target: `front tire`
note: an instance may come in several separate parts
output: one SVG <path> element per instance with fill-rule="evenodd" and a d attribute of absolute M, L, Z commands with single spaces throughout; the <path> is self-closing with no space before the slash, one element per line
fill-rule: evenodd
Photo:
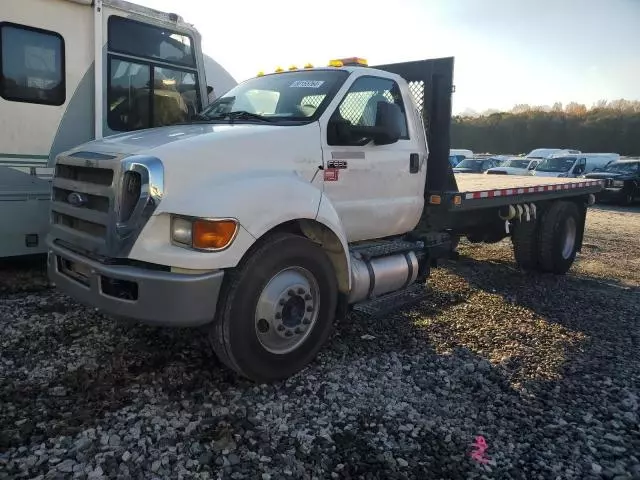
<path fill-rule="evenodd" d="M 317 244 L 306 238 L 287 233 L 279 233 L 268 238 L 234 269 L 227 277 L 216 316 L 210 333 L 210 337 L 214 350 L 222 362 L 243 376 L 257 382 L 270 382 L 286 378 L 304 368 L 316 355 L 329 336 L 336 310 L 338 291 L 335 271 L 331 262 L 323 249 Z"/>

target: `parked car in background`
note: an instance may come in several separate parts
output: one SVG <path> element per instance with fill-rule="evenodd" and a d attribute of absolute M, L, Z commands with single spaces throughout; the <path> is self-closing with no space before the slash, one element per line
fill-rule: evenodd
<path fill-rule="evenodd" d="M 592 172 L 596 169 L 603 169 L 610 163 L 620 156 L 616 154 L 580 154 L 576 155 L 555 155 L 550 158 L 543 160 L 532 173 L 534 176 L 551 177 L 577 177 Z"/>
<path fill-rule="evenodd" d="M 449 161 L 452 167 L 456 167 L 460 162 L 466 158 L 473 158 L 474 154 L 471 150 L 465 149 L 450 149 L 449 157 Z"/>
<path fill-rule="evenodd" d="M 536 159 L 545 159 L 555 155 L 562 154 L 578 154 L 583 153 L 579 150 L 571 149 L 547 148 L 539 148 L 533 150 L 526 155 L 525 158 Z"/>
<path fill-rule="evenodd" d="M 518 157 L 512 157 L 507 160 L 502 162 L 499 166 L 488 169 L 485 174 L 519 175 L 527 175 L 532 170 L 543 160 Z"/>
<path fill-rule="evenodd" d="M 488 169 L 496 166 L 496 161 L 492 159 L 486 159 L 482 158 L 478 159 L 472 158 L 466 158 L 460 162 L 457 166 L 453 168 L 453 173 L 483 173 Z"/>
<path fill-rule="evenodd" d="M 491 159 L 495 162 L 497 167 L 504 165 L 513 156 L 507 155 L 497 155 L 495 156 L 491 156 L 490 159 Z"/>
<path fill-rule="evenodd" d="M 591 179 L 605 179 L 604 188 L 597 197 L 598 199 L 615 201 L 623 204 L 628 205 L 640 199 L 640 158 L 631 158 L 610 163 L 601 171 L 588 173 L 583 177 Z"/>

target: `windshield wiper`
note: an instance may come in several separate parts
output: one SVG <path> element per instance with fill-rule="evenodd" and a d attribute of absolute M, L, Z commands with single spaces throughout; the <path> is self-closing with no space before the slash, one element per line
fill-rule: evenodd
<path fill-rule="evenodd" d="M 211 116 L 207 116 L 207 119 L 212 120 L 221 120 L 228 119 L 232 122 L 236 119 L 253 119 L 265 122 L 271 122 L 272 120 L 265 117 L 261 115 L 242 110 L 237 111 L 233 111 Z"/>

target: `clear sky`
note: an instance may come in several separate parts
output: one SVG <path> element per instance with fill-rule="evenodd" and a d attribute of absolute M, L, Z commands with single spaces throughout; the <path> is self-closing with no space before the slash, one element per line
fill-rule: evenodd
<path fill-rule="evenodd" d="M 366 57 L 371 65 L 454 55 L 456 92 L 453 98 L 454 114 L 467 110 L 509 109 L 515 104 L 550 105 L 557 101 L 565 103 L 575 101 L 589 105 L 600 99 L 614 100 L 620 98 L 640 100 L 640 0 L 397 0 L 393 1 L 325 0 L 316 2 L 284 0 L 131 0 L 136 3 L 179 14 L 196 26 L 203 36 L 203 49 L 239 81 L 255 75 L 259 70 L 272 71 L 278 66 L 301 65 L 307 62 L 322 65 L 332 58 L 355 56 Z"/>

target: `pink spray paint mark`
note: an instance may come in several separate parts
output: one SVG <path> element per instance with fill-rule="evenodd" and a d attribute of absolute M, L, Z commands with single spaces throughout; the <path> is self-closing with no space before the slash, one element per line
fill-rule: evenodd
<path fill-rule="evenodd" d="M 474 443 L 472 445 L 474 449 L 470 454 L 472 459 L 482 464 L 487 464 L 490 460 L 486 458 L 485 453 L 488 447 L 486 442 L 483 436 L 477 436 Z"/>

